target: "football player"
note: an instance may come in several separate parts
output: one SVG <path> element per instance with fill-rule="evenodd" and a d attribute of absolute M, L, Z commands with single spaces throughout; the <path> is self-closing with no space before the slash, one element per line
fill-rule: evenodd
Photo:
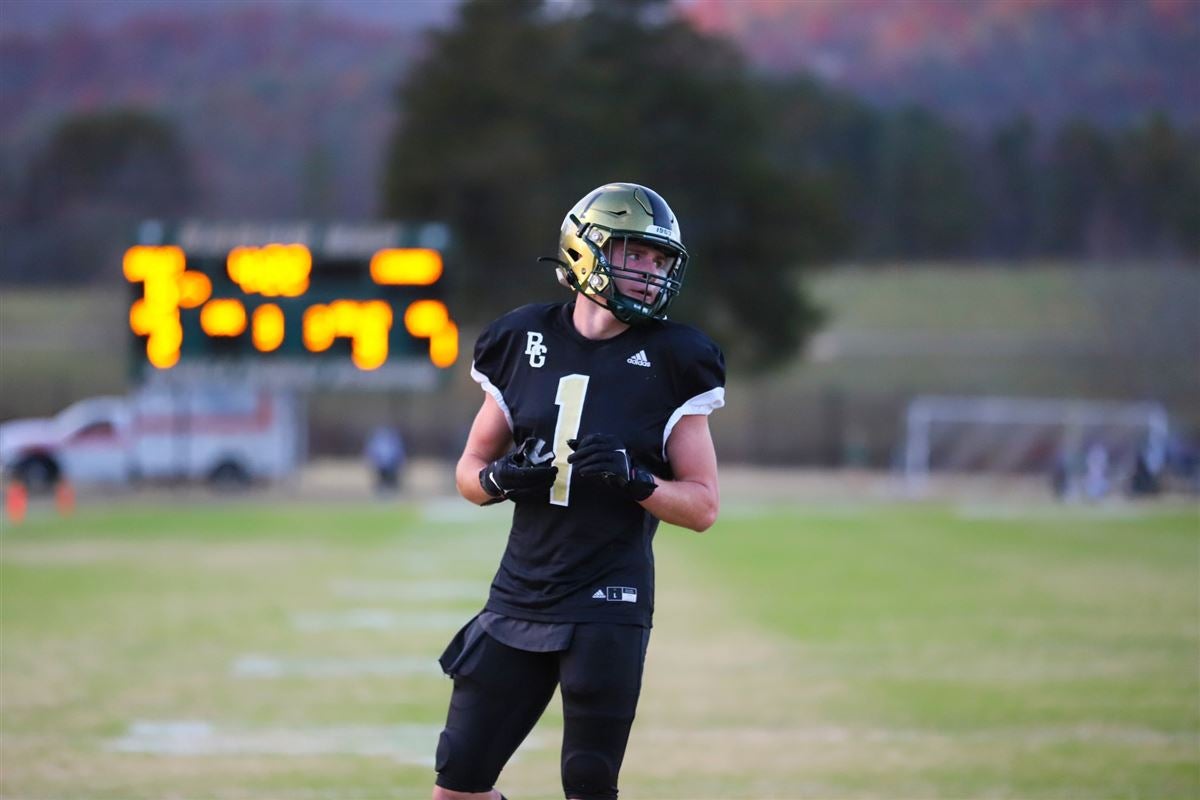
<path fill-rule="evenodd" d="M 555 262 L 559 281 L 575 292 L 574 302 L 520 307 L 487 326 L 475 345 L 472 375 L 486 393 L 455 471 L 459 493 L 480 506 L 511 501 L 512 522 L 507 544 L 484 609 L 460 630 L 441 657 L 442 668 L 454 681 L 446 726 L 437 744 L 435 800 L 502 800 L 494 785 L 503 767 L 541 716 L 556 687 L 561 689 L 564 723 L 560 770 L 565 796 L 574 800 L 616 800 L 620 770 L 639 695 L 654 603 L 653 537 L 660 520 L 700 532 L 712 526 L 718 513 L 717 463 L 707 416 L 724 404 L 724 360 L 720 349 L 701 331 L 666 319 L 666 312 L 681 288 L 688 259 L 676 217 L 660 195 L 641 185 L 614 182 L 589 192 L 563 219 Z"/>

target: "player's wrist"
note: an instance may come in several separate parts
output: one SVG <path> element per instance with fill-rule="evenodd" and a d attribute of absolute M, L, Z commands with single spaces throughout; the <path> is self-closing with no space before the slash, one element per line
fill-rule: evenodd
<path fill-rule="evenodd" d="M 632 464 L 630 478 L 625 487 L 627 493 L 634 501 L 641 502 L 649 498 L 658 488 L 658 483 L 653 473 L 646 469 Z"/>
<path fill-rule="evenodd" d="M 558 470 L 552 463 L 554 453 L 543 453 L 545 443 L 538 439 L 530 438 L 524 441 L 518 449 L 487 464 L 479 472 L 479 485 L 489 499 L 484 505 L 505 500 L 530 500 L 546 497 L 556 478 Z"/>
<path fill-rule="evenodd" d="M 569 439 L 566 444 L 574 450 L 567 462 L 574 465 L 580 478 L 601 482 L 637 502 L 647 499 L 657 488 L 657 481 L 651 472 L 635 463 L 622 439 L 610 434 L 591 434 L 577 439 Z"/>
<path fill-rule="evenodd" d="M 504 498 L 506 493 L 502 487 L 496 482 L 495 471 L 496 463 L 492 462 L 481 468 L 478 474 L 479 484 L 486 495 L 493 500 L 499 500 Z"/>

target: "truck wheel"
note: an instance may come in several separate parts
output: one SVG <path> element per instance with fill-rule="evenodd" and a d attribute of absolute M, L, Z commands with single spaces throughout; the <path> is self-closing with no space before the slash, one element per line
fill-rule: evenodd
<path fill-rule="evenodd" d="M 49 456 L 40 454 L 25 457 L 16 464 L 13 469 L 14 477 L 22 483 L 31 494 L 43 494 L 48 493 L 54 489 L 61 477 L 61 471 L 57 462 Z"/>
<path fill-rule="evenodd" d="M 213 489 L 224 491 L 242 490 L 250 486 L 251 480 L 249 472 L 239 462 L 229 460 L 218 463 L 209 473 L 208 482 Z"/>

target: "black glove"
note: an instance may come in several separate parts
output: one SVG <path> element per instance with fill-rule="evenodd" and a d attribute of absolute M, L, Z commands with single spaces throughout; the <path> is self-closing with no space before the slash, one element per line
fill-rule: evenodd
<path fill-rule="evenodd" d="M 628 454 L 624 444 L 615 436 L 607 434 L 589 434 L 577 439 L 571 439 L 566 442 L 574 451 L 567 459 L 574 469 L 575 474 L 584 479 L 597 479 L 624 492 L 635 501 L 645 500 L 656 490 L 657 484 L 652 473 L 634 463 Z"/>
<path fill-rule="evenodd" d="M 479 473 L 480 486 L 496 502 L 506 499 L 520 500 L 525 499 L 535 499 L 546 494 L 555 481 L 559 469 L 553 465 L 554 453 L 541 453 L 546 444 L 542 440 L 531 437 L 525 440 L 519 448 L 485 466 Z"/>

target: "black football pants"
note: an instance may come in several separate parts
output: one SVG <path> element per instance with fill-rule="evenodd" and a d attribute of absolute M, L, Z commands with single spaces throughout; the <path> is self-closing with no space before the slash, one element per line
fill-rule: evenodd
<path fill-rule="evenodd" d="M 564 796 L 581 800 L 617 800 L 618 776 L 639 697 L 649 629 L 628 625 L 578 623 L 568 650 L 538 654 L 510 647 L 482 633 L 455 667 L 454 684 L 446 726 L 439 740 L 436 759 L 437 786 L 461 792 L 486 792 L 493 788 L 502 769 L 543 713 L 557 685 L 561 687 L 564 719 L 561 765 Z"/>

